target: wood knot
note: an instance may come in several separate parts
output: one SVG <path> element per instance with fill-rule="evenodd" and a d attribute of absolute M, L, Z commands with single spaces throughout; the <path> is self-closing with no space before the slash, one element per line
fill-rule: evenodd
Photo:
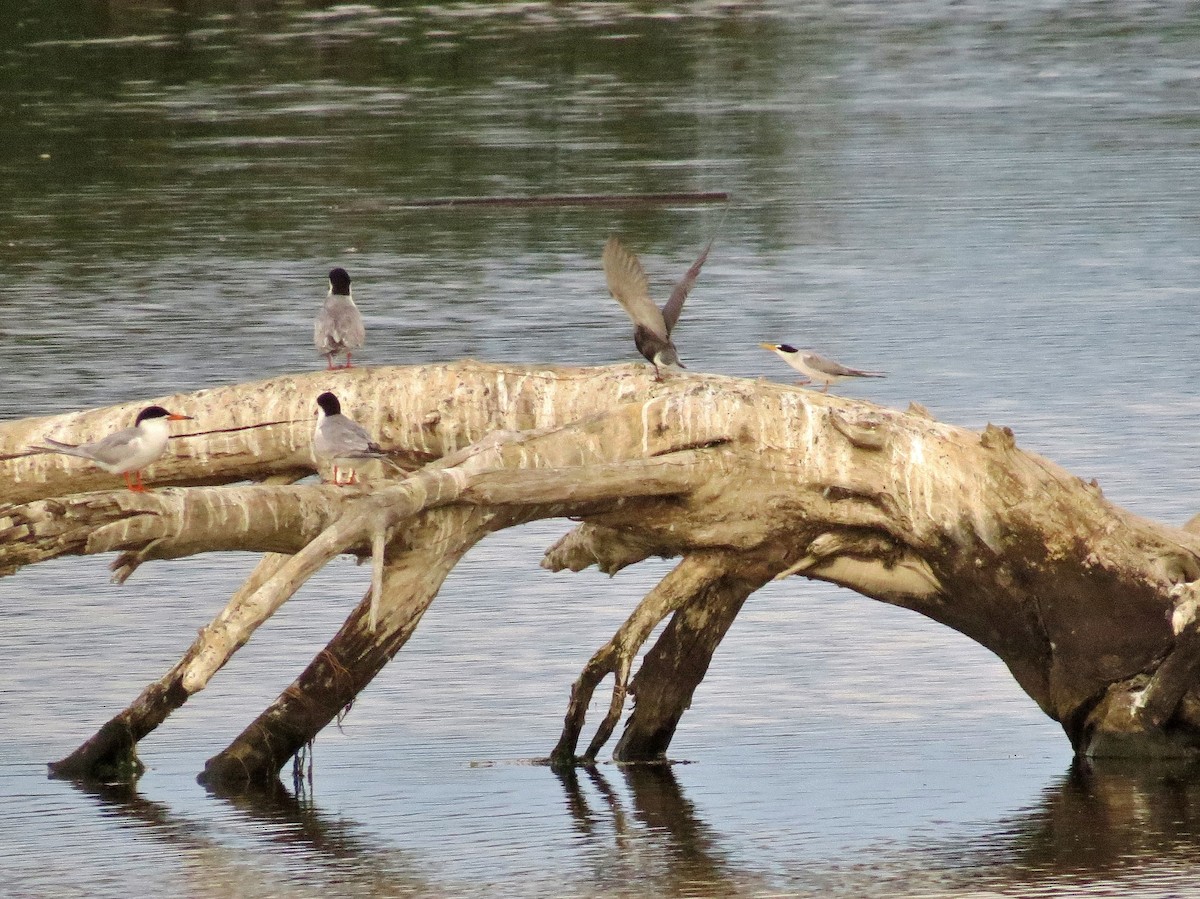
<path fill-rule="evenodd" d="M 989 423 L 983 432 L 980 438 L 981 445 L 989 449 L 1008 450 L 1014 449 L 1016 445 L 1013 430 L 1007 426 L 999 427 Z"/>
<path fill-rule="evenodd" d="M 883 449 L 886 443 L 886 436 L 881 431 L 883 420 L 877 417 L 865 417 L 856 422 L 851 422 L 836 412 L 831 412 L 828 418 L 836 430 L 842 434 L 853 446 L 860 449 L 877 451 Z"/>

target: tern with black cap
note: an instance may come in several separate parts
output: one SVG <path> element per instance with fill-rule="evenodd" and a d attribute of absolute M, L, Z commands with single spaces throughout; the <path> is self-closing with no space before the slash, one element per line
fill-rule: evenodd
<path fill-rule="evenodd" d="M 172 413 L 157 404 L 142 409 L 137 416 L 133 427 L 123 429 L 93 442 L 81 444 L 69 444 L 47 438 L 44 446 L 31 447 L 34 451 L 67 455 L 86 459 L 106 472 L 123 475 L 127 486 L 133 492 L 143 492 L 146 488 L 142 481 L 142 470 L 163 456 L 168 446 L 170 421 L 190 420 L 191 416 Z"/>
<path fill-rule="evenodd" d="M 317 397 L 317 421 L 313 436 L 312 447 L 316 461 L 330 463 L 333 483 L 340 486 L 342 482 L 340 476 L 342 469 L 350 470 L 350 477 L 345 483 L 358 483 L 357 470 L 373 461 L 382 461 L 396 467 L 388 458 L 387 454 L 373 441 L 363 427 L 342 413 L 340 402 L 334 393 L 326 391 Z"/>
<path fill-rule="evenodd" d="M 826 357 L 808 350 L 802 350 L 788 344 L 779 344 L 761 343 L 760 347 L 774 352 L 789 365 L 811 380 L 825 382 L 821 392 L 827 392 L 830 385 L 850 378 L 882 378 L 887 376 L 883 372 L 869 371 L 850 368 Z"/>
<path fill-rule="evenodd" d="M 314 343 L 319 353 L 326 356 L 329 370 L 339 367 L 351 368 L 351 355 L 365 344 L 365 330 L 362 317 L 352 297 L 351 280 L 345 269 L 338 267 L 329 272 L 329 292 L 315 321 L 314 328 Z M 345 366 L 335 366 L 334 357 L 345 354 Z"/>
<path fill-rule="evenodd" d="M 654 365 L 656 380 L 662 380 L 661 367 L 686 367 L 680 360 L 671 336 L 689 292 L 696 280 L 712 246 L 710 242 L 675 287 L 661 311 L 650 296 L 649 281 L 637 256 L 613 236 L 607 241 L 603 253 L 603 266 L 609 290 L 635 324 L 634 341 L 639 353 Z"/>

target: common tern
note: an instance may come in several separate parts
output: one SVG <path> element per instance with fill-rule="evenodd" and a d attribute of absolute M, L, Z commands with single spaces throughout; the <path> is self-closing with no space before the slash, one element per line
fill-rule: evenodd
<path fill-rule="evenodd" d="M 882 378 L 887 376 L 882 372 L 860 370 L 847 367 L 838 362 L 808 350 L 800 350 L 788 344 L 779 344 L 761 343 L 760 347 L 774 352 L 788 364 L 811 380 L 825 382 L 821 392 L 827 392 L 830 384 L 851 378 Z"/>
<path fill-rule="evenodd" d="M 330 289 L 314 324 L 314 343 L 319 353 L 327 357 L 328 369 L 335 369 L 334 356 L 344 354 L 346 358 L 345 368 L 351 368 L 351 354 L 362 347 L 365 341 L 365 331 L 362 316 L 354 302 L 351 290 L 351 280 L 345 269 L 338 267 L 331 270 L 329 274 Z"/>
<path fill-rule="evenodd" d="M 317 420 L 312 443 L 313 455 L 318 462 L 329 462 L 332 470 L 332 480 L 335 485 L 342 485 L 340 474 L 342 469 L 350 470 L 350 477 L 345 483 L 358 483 L 357 470 L 371 461 L 380 460 L 392 465 L 385 452 L 372 441 L 364 428 L 341 412 L 340 402 L 332 392 L 325 392 L 317 397 Z"/>
<path fill-rule="evenodd" d="M 685 368 L 671 339 L 671 334 L 679 318 L 685 300 L 696 280 L 712 246 L 710 242 L 675 287 L 661 311 L 650 297 L 649 282 L 637 256 L 622 244 L 615 235 L 606 242 L 602 258 L 607 284 L 611 293 L 627 313 L 635 325 L 634 340 L 637 350 L 654 366 L 656 380 L 662 380 L 660 367 L 675 366 Z"/>
<path fill-rule="evenodd" d="M 142 481 L 142 470 L 161 457 L 167 448 L 170 421 L 191 420 L 191 416 L 172 413 L 160 406 L 154 405 L 142 410 L 137 416 L 133 427 L 126 428 L 93 442 L 75 445 L 45 438 L 45 446 L 32 447 L 36 450 L 79 457 L 90 461 L 106 472 L 123 475 L 127 486 L 131 491 L 144 492 L 146 488 Z"/>

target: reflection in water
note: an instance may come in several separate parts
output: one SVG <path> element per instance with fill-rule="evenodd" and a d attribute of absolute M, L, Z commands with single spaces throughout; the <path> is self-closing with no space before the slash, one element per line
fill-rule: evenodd
<path fill-rule="evenodd" d="M 598 792 L 605 815 L 591 808 L 579 779 L 579 768 L 555 769 L 567 795 L 567 805 L 576 829 L 593 842 L 601 841 L 611 848 L 596 856 L 595 885 L 616 889 L 637 880 L 649 894 L 664 896 L 737 896 L 753 881 L 748 872 L 738 872 L 720 853 L 716 836 L 698 817 L 694 806 L 686 800 L 669 765 L 623 765 L 619 768 L 632 797 L 633 811 L 627 813 L 622 798 L 596 766 L 583 769 L 591 786 Z M 611 841 L 602 841 L 605 818 L 612 833 Z"/>
<path fill-rule="evenodd" d="M 431 885 L 420 873 L 411 853 L 382 846 L 370 838 L 369 832 L 356 823 L 323 815 L 313 801 L 295 797 L 279 781 L 272 787 L 226 793 L 210 791 L 255 825 L 255 832 L 292 855 L 293 879 L 329 879 L 331 887 L 344 877 L 351 877 L 360 891 L 365 888 L 365 895 L 395 895 L 428 894 Z"/>
<path fill-rule="evenodd" d="M 1045 795 L 1043 804 L 1011 819 L 984 826 L 964 840 L 887 847 L 877 868 L 845 867 L 836 859 L 811 860 L 772 873 L 733 859 L 727 845 L 686 798 L 670 766 L 621 766 L 622 791 L 598 768 L 553 771 L 565 793 L 567 814 L 560 823 L 574 832 L 591 865 L 566 881 L 528 872 L 519 891 L 528 896 L 577 895 L 744 896 L 782 892 L 797 896 L 956 896 L 970 890 L 993 890 L 1006 895 L 1041 895 L 1058 885 L 1084 895 L 1110 895 L 1111 885 L 1136 874 L 1140 889 L 1152 891 L 1186 880 L 1200 857 L 1200 769 L 1195 765 L 1135 771 L 1107 765 L 1099 770 L 1076 767 Z M 315 802 L 297 799 L 279 783 L 273 788 L 212 795 L 238 814 L 257 853 L 208 835 L 208 827 L 144 798 L 129 786 L 77 785 L 98 800 L 107 816 L 125 819 L 155 843 L 204 863 L 189 886 L 189 895 L 303 895 L 312 888 L 336 886 L 358 896 L 429 895 L 448 890 L 457 895 L 486 895 L 495 886 L 454 881 L 453 873 L 439 870 L 437 853 L 391 846 L 364 824 L 323 813 Z M 256 875 L 248 875 L 249 859 L 266 849 L 276 861 Z M 463 837 L 488 824 L 482 820 L 464 824 Z"/>
<path fill-rule="evenodd" d="M 383 848 L 366 839 L 360 825 L 324 817 L 312 804 L 294 799 L 281 784 L 238 794 L 212 793 L 214 799 L 223 801 L 252 827 L 247 832 L 252 848 L 211 838 L 204 823 L 172 813 L 167 806 L 142 798 L 134 786 L 75 784 L 100 802 L 107 816 L 116 816 L 136 826 L 138 833 L 152 835 L 154 842 L 194 861 L 185 868 L 193 874 L 180 896 L 309 896 L 314 888 L 332 889 L 348 879 L 354 884 L 353 895 L 374 896 L 430 895 L 430 884 L 413 869 L 403 851 Z M 272 864 L 251 861 L 265 851 L 278 861 Z"/>
<path fill-rule="evenodd" d="M 1120 760 L 1076 764 L 1057 789 L 1047 791 L 1043 806 L 1019 821 L 1012 835 L 1011 882 L 1035 881 L 1049 874 L 1089 879 L 1097 875 L 1117 875 L 1180 865 L 1191 866 L 1200 860 L 1200 764 L 1184 762 L 1143 763 L 1136 765 Z M 983 864 L 986 859 L 974 859 L 974 864 Z"/>
<path fill-rule="evenodd" d="M 1194 765 L 1123 771 L 1120 766 L 1075 766 L 1058 785 L 1045 791 L 1042 803 L 1014 817 L 973 829 L 945 841 L 925 842 L 881 853 L 870 875 L 852 866 L 821 866 L 812 872 L 820 888 L 802 890 L 803 895 L 920 896 L 1006 895 L 1021 896 L 1142 896 L 1189 895 L 1196 863 L 1200 858 L 1200 768 Z"/>

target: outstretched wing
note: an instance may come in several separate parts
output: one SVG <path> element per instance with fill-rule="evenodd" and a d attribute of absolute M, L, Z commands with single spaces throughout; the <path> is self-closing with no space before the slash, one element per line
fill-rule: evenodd
<path fill-rule="evenodd" d="M 662 315 L 668 334 L 674 329 L 682 310 L 683 305 L 701 270 L 712 247 L 712 241 L 710 241 L 683 277 L 676 285 L 662 311 Z"/>
<path fill-rule="evenodd" d="M 636 255 L 625 247 L 614 235 L 607 241 L 603 253 L 603 266 L 609 290 L 636 325 L 640 325 L 666 341 L 669 335 L 662 313 L 650 297 L 648 279 Z"/>

